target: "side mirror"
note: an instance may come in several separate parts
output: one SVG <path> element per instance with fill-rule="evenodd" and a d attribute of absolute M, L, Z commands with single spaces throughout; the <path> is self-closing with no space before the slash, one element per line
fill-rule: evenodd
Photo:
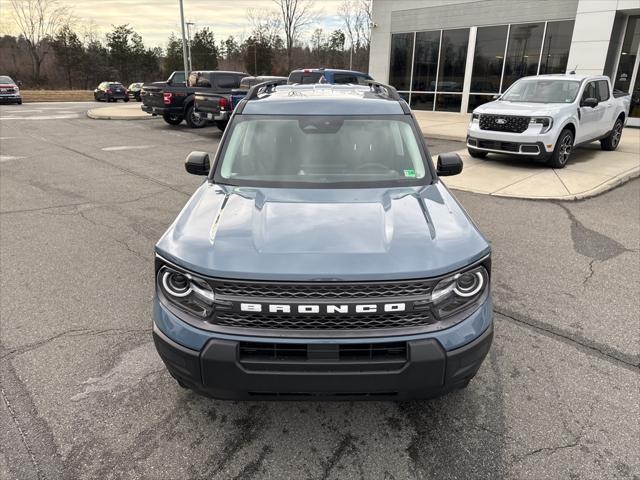
<path fill-rule="evenodd" d="M 597 106 L 599 102 L 598 101 L 596 98 L 587 98 L 582 101 L 581 106 L 594 108 L 595 107 Z"/>
<path fill-rule="evenodd" d="M 443 153 L 438 156 L 437 165 L 437 174 L 440 176 L 450 176 L 460 174 L 463 168 L 463 162 L 460 156 L 456 153 Z"/>
<path fill-rule="evenodd" d="M 210 163 L 209 154 L 205 152 L 197 151 L 193 151 L 186 157 L 185 164 L 185 168 L 187 172 L 196 175 L 208 175 L 210 168 Z"/>

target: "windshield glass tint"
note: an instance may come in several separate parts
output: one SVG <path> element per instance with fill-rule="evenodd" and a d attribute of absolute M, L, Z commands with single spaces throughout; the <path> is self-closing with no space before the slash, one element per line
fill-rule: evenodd
<path fill-rule="evenodd" d="M 535 79 L 537 80 L 522 80 L 517 82 L 502 96 L 501 100 L 516 102 L 551 103 L 572 103 L 575 99 L 581 84 L 577 81 L 563 80 Z"/>
<path fill-rule="evenodd" d="M 237 185 L 261 185 L 276 184 L 280 186 L 291 185 L 324 187 L 333 184 L 338 187 L 353 184 L 362 184 L 378 186 L 417 185 L 426 183 L 428 173 L 416 135 L 408 119 L 402 115 L 366 116 L 247 116 L 236 117 L 217 165 L 215 176 L 216 182 Z"/>

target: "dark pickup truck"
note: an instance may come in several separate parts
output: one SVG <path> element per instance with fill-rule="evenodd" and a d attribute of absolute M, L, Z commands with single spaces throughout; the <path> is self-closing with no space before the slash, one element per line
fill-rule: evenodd
<path fill-rule="evenodd" d="M 239 87 L 241 78 L 249 75 L 242 72 L 220 71 L 194 71 L 189 74 L 186 84 L 167 83 L 163 86 L 144 87 L 144 94 L 142 98 L 142 110 L 153 115 L 162 115 L 165 121 L 172 125 L 179 125 L 184 119 L 191 128 L 200 128 L 205 126 L 208 120 L 205 116 L 196 115 L 194 101 L 195 94 L 199 92 L 209 92 L 219 94 L 230 94 L 232 90 Z"/>
<path fill-rule="evenodd" d="M 244 98 L 251 87 L 259 83 L 268 81 L 283 84 L 287 84 L 287 77 L 269 76 L 246 76 L 240 80 L 239 88 L 235 89 L 230 93 L 215 93 L 208 91 L 202 91 L 196 92 L 194 99 L 196 115 L 215 122 L 216 126 L 221 130 L 224 131 L 235 106 Z"/>

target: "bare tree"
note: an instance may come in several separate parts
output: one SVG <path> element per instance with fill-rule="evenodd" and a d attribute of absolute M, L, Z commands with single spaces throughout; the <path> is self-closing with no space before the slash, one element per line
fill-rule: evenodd
<path fill-rule="evenodd" d="M 253 29 L 253 34 L 265 38 L 270 42 L 275 42 L 279 34 L 282 30 L 282 21 L 279 15 L 279 13 L 269 9 L 252 9 L 247 9 L 247 17 Z"/>
<path fill-rule="evenodd" d="M 68 8 L 59 4 L 58 0 L 11 0 L 16 24 L 27 43 L 32 62 L 34 84 L 39 84 L 41 77 L 41 66 L 48 52 L 47 47 L 50 40 L 62 25 L 70 23 L 70 12 Z"/>
<path fill-rule="evenodd" d="M 292 69 L 292 51 L 295 43 L 304 29 L 316 21 L 317 15 L 314 9 L 314 4 L 312 0 L 273 0 L 278 7 L 282 16 L 282 26 L 284 31 L 287 54 L 287 67 L 289 71 Z"/>
<path fill-rule="evenodd" d="M 350 53 L 349 58 L 349 68 L 353 69 L 353 59 L 354 51 L 363 48 L 368 50 L 370 41 L 371 9 L 371 0 L 343 0 L 338 10 L 338 14 L 342 20 L 349 44 Z"/>

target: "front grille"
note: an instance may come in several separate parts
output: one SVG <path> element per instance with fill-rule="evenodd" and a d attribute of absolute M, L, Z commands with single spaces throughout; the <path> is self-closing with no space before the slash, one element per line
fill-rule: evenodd
<path fill-rule="evenodd" d="M 483 148 L 497 150 L 515 152 L 519 152 L 519 144 L 512 142 L 506 142 L 486 140 L 478 140 L 478 147 Z"/>
<path fill-rule="evenodd" d="M 257 313 L 217 311 L 211 321 L 213 324 L 230 327 L 265 329 L 320 330 L 371 329 L 400 328 L 426 326 L 435 323 L 435 317 L 428 311 L 404 313 L 388 313 L 381 315 L 369 315 L 365 314 L 353 315 L 329 315 L 325 314 L 295 315 L 282 314 L 278 315 Z"/>
<path fill-rule="evenodd" d="M 303 361 L 324 360 L 347 361 L 357 362 L 362 361 L 407 361 L 407 346 L 406 342 L 350 344 L 330 344 L 326 345 L 246 342 L 240 342 L 239 349 L 239 361 L 268 361 L 272 362 L 283 361 Z"/>
<path fill-rule="evenodd" d="M 529 127 L 530 117 L 522 116 L 480 114 L 479 125 L 482 130 L 500 131 L 507 132 L 522 133 Z"/>
<path fill-rule="evenodd" d="M 423 296 L 429 294 L 433 286 L 431 282 L 421 281 L 408 282 L 350 283 L 320 283 L 316 284 L 308 283 L 257 283 L 231 282 L 217 283 L 214 288 L 216 296 L 220 295 L 245 298 L 249 299 L 254 297 L 300 299 L 343 299 L 347 298 L 378 299 L 385 297 L 404 297 Z"/>

